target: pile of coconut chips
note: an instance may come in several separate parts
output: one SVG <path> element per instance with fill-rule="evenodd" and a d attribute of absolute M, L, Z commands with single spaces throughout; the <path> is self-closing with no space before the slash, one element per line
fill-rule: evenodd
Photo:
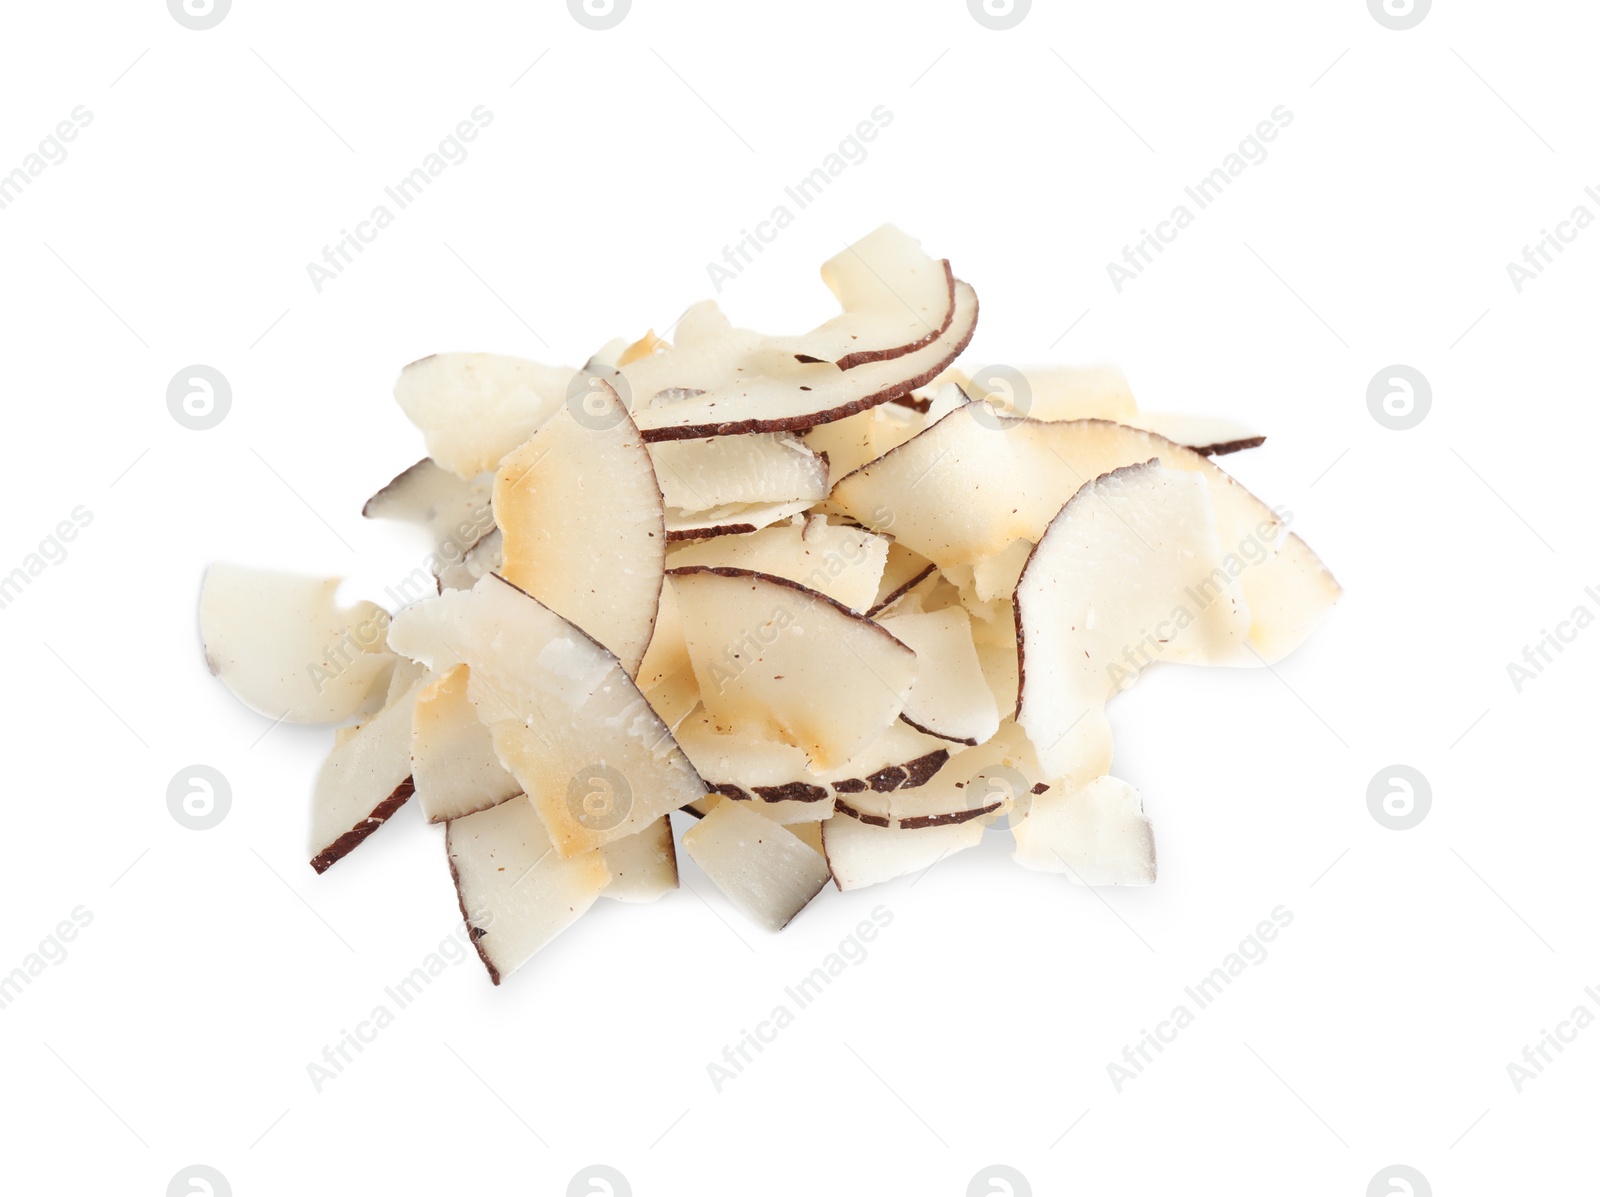
<path fill-rule="evenodd" d="M 404 369 L 395 398 L 425 437 L 428 455 L 369 499 L 364 515 L 422 524 L 435 539 L 430 586 L 400 611 L 337 604 L 339 581 L 216 564 L 206 573 L 199 616 L 207 663 L 242 702 L 275 720 L 343 724 L 313 786 L 311 864 L 320 874 L 360 844 L 413 797 L 426 820 L 442 825 L 463 916 L 496 984 L 602 898 L 648 903 L 679 886 L 672 812 L 694 815 L 680 845 L 733 904 L 762 926 L 780 930 L 825 887 L 860 888 L 930 867 L 998 828 L 1014 837 L 1016 862 L 1093 886 L 1153 883 L 1155 844 L 1138 792 L 1113 776 L 1108 702 L 1154 661 L 1264 666 L 1295 650 L 1337 601 L 1338 583 L 1279 515 L 1230 478 L 1212 459 L 1263 440 L 1228 421 L 1140 412 L 1119 372 L 1105 369 L 958 369 L 979 315 L 975 291 L 901 232 L 885 225 L 822 267 L 841 313 L 807 334 L 774 337 L 732 327 L 713 301 L 692 307 L 666 339 L 616 340 L 576 371 L 490 354 L 438 354 Z"/>

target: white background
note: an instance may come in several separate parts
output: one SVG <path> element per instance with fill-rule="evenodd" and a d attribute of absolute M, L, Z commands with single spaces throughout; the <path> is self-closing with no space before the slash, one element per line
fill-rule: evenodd
<path fill-rule="evenodd" d="M 558 1193 L 596 1161 L 621 1169 L 636 1193 L 960 1193 L 990 1163 L 1019 1168 L 1036 1193 L 1360 1193 L 1390 1163 L 1419 1168 L 1438 1194 L 1555 1191 L 1592 1165 L 1600 1030 L 1587 1031 L 1519 1094 L 1505 1068 L 1600 983 L 1593 937 L 1595 630 L 1517 693 L 1505 668 L 1600 583 L 1592 532 L 1596 231 L 1587 231 L 1519 295 L 1505 268 L 1600 182 L 1592 125 L 1596 14 L 1584 3 L 1441 2 L 1416 29 L 1386 30 L 1359 0 L 1306 3 L 1045 3 L 1009 33 L 982 28 L 959 0 L 636 4 L 615 30 L 586 30 L 558 3 L 248 3 L 207 33 L 183 29 L 158 1 L 8 5 L 0 48 L 0 171 L 10 171 L 79 104 L 94 120 L 0 216 L 6 368 L 3 573 L 81 504 L 94 522 L 0 617 L 10 674 L 0 973 L 20 964 L 79 905 L 94 921 L 0 1016 L 7 1191 L 160 1194 L 184 1165 L 209 1163 L 240 1193 Z M 894 117 L 869 150 L 718 297 L 738 324 L 798 331 L 830 314 L 817 264 L 884 220 L 898 222 L 978 288 L 984 311 L 968 362 L 1120 362 L 1146 408 L 1228 413 L 1270 433 L 1266 447 L 1226 463 L 1268 502 L 1285 504 L 1348 593 L 1318 638 L 1272 673 L 1157 670 L 1114 707 L 1119 775 L 1140 787 L 1157 828 L 1161 881 L 1144 892 L 1092 892 L 1012 867 L 1001 836 L 918 879 L 819 900 L 779 937 L 745 924 L 690 865 L 684 891 L 645 909 L 604 903 L 500 990 L 471 961 L 450 971 L 318 1094 L 305 1069 L 457 925 L 441 835 L 408 810 L 324 878 L 305 866 L 309 781 L 330 737 L 250 714 L 205 672 L 194 629 L 198 578 L 209 560 L 338 573 L 374 596 L 422 559 L 422 539 L 358 517 L 363 499 L 422 451 L 388 394 L 400 365 L 438 349 L 486 349 L 575 364 L 610 337 L 664 328 L 712 288 L 706 268 L 880 104 Z M 879 903 L 894 917 L 870 951 L 720 1095 L 705 1069 Z M 494 116 L 469 153 L 319 295 L 305 269 L 480 104 Z M 1280 904 L 1294 916 L 1271 950 L 1120 1094 L 1105 1069 Z M 1281 104 L 1294 119 L 1255 165 L 1119 295 L 1105 268 Z M 195 762 L 224 771 L 234 806 L 214 831 L 185 831 L 166 812 L 168 779 Z M 166 412 L 167 381 L 196 362 L 231 380 L 234 406 L 219 428 L 190 432 Z M 1386 831 L 1366 810 L 1368 781 L 1396 762 L 1427 775 L 1434 805 L 1414 831 Z M 1367 412 L 1368 380 L 1398 362 L 1431 380 L 1432 412 L 1413 431 L 1388 431 Z"/>

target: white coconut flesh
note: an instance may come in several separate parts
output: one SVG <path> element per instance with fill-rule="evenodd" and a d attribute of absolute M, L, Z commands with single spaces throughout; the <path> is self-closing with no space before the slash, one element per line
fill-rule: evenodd
<path fill-rule="evenodd" d="M 520 785 L 500 763 L 489 728 L 480 720 L 468 694 L 468 668 L 463 664 L 434 680 L 417 694 L 412 719 L 410 754 L 414 792 L 426 821 L 441 823 L 486 809 L 522 793 Z"/>
<path fill-rule="evenodd" d="M 722 567 L 692 566 L 673 569 L 670 574 L 690 657 L 708 715 L 724 730 L 768 735 L 804 750 L 813 769 L 830 769 L 868 746 L 901 713 L 916 673 L 916 654 L 879 625 L 822 594 L 791 581 L 752 571 Z"/>
<path fill-rule="evenodd" d="M 381 699 L 397 659 L 385 643 L 390 614 L 368 600 L 341 607 L 336 599 L 342 579 L 309 577 L 216 562 L 207 571 L 202 584 L 199 617 L 202 646 L 208 668 L 247 706 L 270 719 L 296 723 L 335 723 L 369 710 L 375 696 Z"/>
<path fill-rule="evenodd" d="M 814 898 L 830 878 L 825 858 L 785 827 L 759 815 L 746 804 L 726 800 L 683 834 L 684 850 L 734 906 L 758 924 L 774 932 L 782 929 Z"/>
<path fill-rule="evenodd" d="M 423 434 L 431 460 L 466 481 L 495 468 L 504 456 L 525 442 L 565 401 L 575 370 L 547 366 L 515 357 L 481 353 L 445 353 L 418 360 L 404 369 L 393 390 L 398 406 Z"/>
<path fill-rule="evenodd" d="M 554 851 L 544 823 L 525 796 L 450 822 L 446 830 L 446 850 L 462 914 L 480 957 L 496 985 L 577 920 L 613 882 L 613 871 L 599 850 L 568 858 Z"/>
<path fill-rule="evenodd" d="M 1156 856 L 1153 830 L 1137 790 L 1119 779 L 1105 775 L 1072 790 L 1056 785 L 1032 800 L 1027 814 L 1013 826 L 1016 862 L 1036 871 L 1066 874 L 1074 883 L 1090 886 L 1144 886 L 1156 883 Z"/>

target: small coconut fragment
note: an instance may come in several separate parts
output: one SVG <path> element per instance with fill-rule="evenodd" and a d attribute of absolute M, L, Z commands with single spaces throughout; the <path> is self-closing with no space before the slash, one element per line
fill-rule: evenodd
<path fill-rule="evenodd" d="M 984 677 L 974 643 L 969 616 L 960 606 L 928 612 L 880 617 L 878 623 L 917 654 L 917 673 L 900 718 L 927 734 L 968 745 L 976 745 L 989 739 L 998 730 L 1000 715 Z"/>
<path fill-rule="evenodd" d="M 746 803 L 724 801 L 684 834 L 684 850 L 733 904 L 755 922 L 773 931 L 782 930 L 828 882 L 829 869 L 822 856 L 788 829 L 754 812 Z"/>
<path fill-rule="evenodd" d="M 664 816 L 639 831 L 608 844 L 600 851 L 612 875 L 601 896 L 622 902 L 637 903 L 653 902 L 679 886 L 677 863 L 670 818 Z"/>
<path fill-rule="evenodd" d="M 441 467 L 466 480 L 495 469 L 503 457 L 527 440 L 551 415 L 565 404 L 568 388 L 576 372 L 568 368 L 546 366 L 518 358 L 482 353 L 446 353 L 424 358 L 406 367 L 395 386 L 394 397 L 405 414 L 424 434 L 430 458 Z"/>
<path fill-rule="evenodd" d="M 199 619 L 206 664 L 243 703 L 271 719 L 297 723 L 333 723 L 371 709 L 374 697 L 381 699 L 396 658 L 385 643 L 390 615 L 381 607 L 366 600 L 341 608 L 335 599 L 342 579 L 310 577 L 220 563 L 209 566 L 202 584 Z"/>
<path fill-rule="evenodd" d="M 406 803 L 413 791 L 410 747 L 413 710 L 418 695 L 428 681 L 424 676 L 366 723 L 344 730 L 318 772 L 312 791 L 311 867 L 320 874 L 355 849 Z"/>
<path fill-rule="evenodd" d="M 1013 825 L 1016 862 L 1036 871 L 1066 873 L 1074 883 L 1092 886 L 1122 885 L 1141 886 L 1154 884 L 1156 877 L 1156 855 L 1152 828 L 1137 790 L 1120 779 L 1104 775 L 1074 790 L 1055 785 L 1034 799 L 1026 816 Z"/>

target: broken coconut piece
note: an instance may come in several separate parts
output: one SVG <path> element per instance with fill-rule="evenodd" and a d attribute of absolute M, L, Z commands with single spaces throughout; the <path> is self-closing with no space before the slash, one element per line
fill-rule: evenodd
<path fill-rule="evenodd" d="M 1035 871 L 1066 873 L 1074 883 L 1091 886 L 1123 885 L 1138 886 L 1155 884 L 1156 855 L 1152 828 L 1137 790 L 1119 779 L 1104 775 L 1075 790 L 1056 785 L 1033 799 L 1027 815 L 1012 826 L 1016 844 L 1014 860 Z"/>
<path fill-rule="evenodd" d="M 446 353 L 424 358 L 404 368 L 393 392 L 402 411 L 424 435 L 429 455 L 439 466 L 465 480 L 495 469 L 503 457 L 527 440 L 566 401 L 568 387 L 577 372 L 565 367 L 551 367 L 513 357 L 480 353 Z"/>
<path fill-rule="evenodd" d="M 724 801 L 683 834 L 683 848 L 732 904 L 754 921 L 774 932 L 782 929 L 825 885 L 830 874 L 825 859 L 788 829 L 757 814 L 745 803 Z"/>
<path fill-rule="evenodd" d="M 748 569 L 800 583 L 860 612 L 873 605 L 890 546 L 887 539 L 853 525 L 833 524 L 820 515 L 779 524 L 748 534 L 715 537 L 672 547 L 668 554 L 668 568 L 702 565 Z"/>
<path fill-rule="evenodd" d="M 413 715 L 410 746 L 414 791 L 426 821 L 433 823 L 445 822 L 495 806 L 523 792 L 521 787 L 499 762 L 489 729 L 482 723 L 468 697 L 468 668 L 459 665 L 418 692 Z"/>
<path fill-rule="evenodd" d="M 916 655 L 883 628 L 827 596 L 785 579 L 736 568 L 691 566 L 670 571 L 688 649 L 708 716 L 723 729 L 779 738 L 804 750 L 814 770 L 829 770 L 868 746 L 899 716 L 916 671 Z"/>
<path fill-rule="evenodd" d="M 501 576 L 589 634 L 618 656 L 630 676 L 637 673 L 652 635 L 661 588 L 666 539 L 662 498 L 648 452 L 616 393 L 606 386 L 592 393 L 581 418 L 564 407 L 502 463 L 494 481 L 494 513 L 504 541 Z"/>
<path fill-rule="evenodd" d="M 1081 783 L 1105 771 L 1110 733 L 1103 709 L 1109 699 L 1134 681 L 1145 666 L 1158 660 L 1211 664 L 1231 658 L 1250 628 L 1250 613 L 1236 582 L 1224 572 L 1209 489 L 1199 473 L 1170 470 L 1153 461 L 1116 470 L 1085 485 L 1067 502 L 1041 538 L 1020 578 L 1015 597 L 1021 689 L 1016 721 L 1029 733 L 1046 776 Z"/>
<path fill-rule="evenodd" d="M 636 408 L 635 417 L 646 442 L 759 432 L 797 431 L 842 418 L 883 403 L 931 380 L 965 348 L 977 324 L 978 297 L 966 283 L 955 283 L 956 309 L 949 327 L 927 346 L 888 360 L 875 360 L 843 372 L 831 363 L 799 365 L 749 377 L 661 407 Z"/>
<path fill-rule="evenodd" d="M 530 798 L 548 828 L 557 853 L 572 857 L 635 833 L 666 814 L 704 795 L 708 789 L 616 657 L 584 632 L 502 578 L 491 574 L 470 591 L 451 591 L 426 603 L 435 609 L 428 622 L 469 668 L 468 694 L 481 720 L 489 726 L 498 758 Z"/>
<path fill-rule="evenodd" d="M 369 721 L 356 727 L 341 729 L 334 747 L 317 773 L 312 796 L 311 866 L 319 875 L 356 848 L 404 805 L 413 791 L 410 748 L 413 706 L 427 679 L 422 677 Z"/>
<path fill-rule="evenodd" d="M 202 645 L 208 667 L 248 707 L 272 719 L 296 723 L 329 723 L 341 721 L 369 709 L 373 699 L 381 697 L 396 658 L 384 644 L 390 616 L 384 609 L 366 600 L 341 608 L 335 599 L 342 579 L 310 577 L 220 563 L 209 566 L 202 583 L 199 616 Z"/>
<path fill-rule="evenodd" d="M 876 826 L 848 817 L 835 817 L 822 824 L 822 838 L 828 869 L 840 891 L 862 888 L 926 869 L 949 856 L 979 844 L 986 828 L 982 819 L 915 829 Z"/>
<path fill-rule="evenodd" d="M 677 862 L 670 819 L 664 816 L 634 834 L 612 842 L 600 850 L 611 876 L 601 896 L 614 900 L 633 903 L 651 903 L 679 885 Z"/>
<path fill-rule="evenodd" d="M 447 826 L 446 849 L 462 915 L 482 961 L 496 985 L 583 915 L 610 882 L 613 875 L 600 851 L 565 859 L 553 850 L 543 822 L 526 797 L 519 797 L 490 809 L 451 821 Z"/>
<path fill-rule="evenodd" d="M 878 623 L 916 653 L 917 673 L 900 718 L 929 735 L 974 746 L 988 740 L 998 728 L 1000 715 L 985 681 L 974 644 L 969 617 L 960 606 L 928 612 L 879 617 Z"/>

